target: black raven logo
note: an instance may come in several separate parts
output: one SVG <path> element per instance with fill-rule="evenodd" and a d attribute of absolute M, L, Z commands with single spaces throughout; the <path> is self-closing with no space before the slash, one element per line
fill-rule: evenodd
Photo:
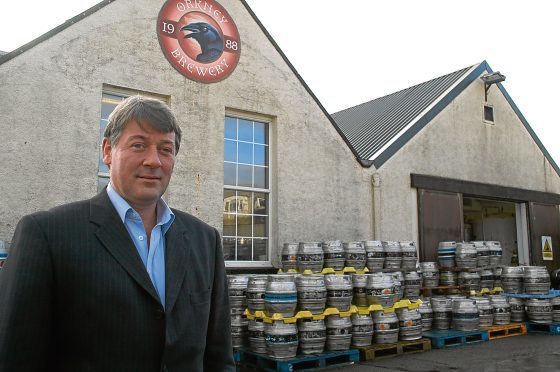
<path fill-rule="evenodd" d="M 196 57 L 197 62 L 208 63 L 213 62 L 219 58 L 223 51 L 223 40 L 221 35 L 214 27 L 207 23 L 203 22 L 198 22 L 194 23 L 191 23 L 181 28 L 181 30 L 186 30 L 191 32 L 184 37 L 187 38 L 194 38 L 199 44 L 203 52 Z"/>

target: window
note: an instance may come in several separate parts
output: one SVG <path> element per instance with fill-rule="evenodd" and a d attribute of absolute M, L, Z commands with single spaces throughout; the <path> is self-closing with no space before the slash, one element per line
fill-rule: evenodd
<path fill-rule="evenodd" d="M 493 107 L 488 105 L 484 105 L 483 112 L 484 121 L 490 123 L 494 123 L 494 114 Z"/>
<path fill-rule="evenodd" d="M 269 262 L 269 207 L 270 197 L 269 174 L 269 132 L 267 123 L 240 118 L 226 116 L 225 120 L 224 141 L 224 182 L 223 205 L 223 243 L 224 257 L 226 261 L 261 262 Z"/>

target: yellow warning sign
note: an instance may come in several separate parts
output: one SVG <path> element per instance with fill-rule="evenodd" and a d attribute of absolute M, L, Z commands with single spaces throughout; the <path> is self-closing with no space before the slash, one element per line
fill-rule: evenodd
<path fill-rule="evenodd" d="M 553 260 L 553 255 L 551 237 L 549 236 L 543 236 L 541 237 L 542 243 L 542 248 L 543 260 Z"/>

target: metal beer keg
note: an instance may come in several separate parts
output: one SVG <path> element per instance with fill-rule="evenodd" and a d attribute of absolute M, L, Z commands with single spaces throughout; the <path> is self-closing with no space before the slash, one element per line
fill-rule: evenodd
<path fill-rule="evenodd" d="M 476 291 L 480 291 L 480 280 L 481 282 L 480 276 L 478 272 L 460 272 L 458 278 L 458 282 L 459 286 L 468 286 L 469 290 Z"/>
<path fill-rule="evenodd" d="M 369 305 L 378 304 L 385 308 L 393 306 L 394 302 L 394 284 L 392 276 L 388 274 L 380 273 L 374 273 L 367 276 L 366 296 Z"/>
<path fill-rule="evenodd" d="M 345 265 L 349 267 L 353 267 L 357 270 L 363 270 L 366 265 L 366 252 L 362 241 L 351 242 L 343 243 L 343 247 L 344 249 L 346 262 Z"/>
<path fill-rule="evenodd" d="M 299 244 L 297 243 L 284 243 L 282 249 L 281 256 L 282 268 L 286 271 L 292 269 L 297 269 L 297 255 Z"/>
<path fill-rule="evenodd" d="M 447 268 L 454 267 L 455 265 L 456 242 L 452 241 L 447 242 L 440 242 L 438 245 L 438 261 L 441 268 Z"/>
<path fill-rule="evenodd" d="M 322 247 L 324 255 L 324 268 L 331 268 L 335 270 L 343 270 L 345 263 L 345 255 L 343 246 L 341 240 L 337 240 L 333 241 L 327 241 L 322 243 Z"/>
<path fill-rule="evenodd" d="M 294 316 L 297 305 L 297 292 L 296 285 L 294 281 L 294 275 L 286 275 L 279 274 L 277 275 L 268 275 L 268 278 L 264 301 L 265 301 L 265 309 L 268 316 L 271 316 L 275 313 L 279 313 L 285 317 L 290 317 Z"/>
<path fill-rule="evenodd" d="M 552 300 L 548 299 L 529 298 L 526 302 L 526 311 L 528 319 L 536 323 L 547 324 L 552 323 L 553 319 L 553 311 Z"/>
<path fill-rule="evenodd" d="M 431 300 L 433 316 L 432 328 L 436 330 L 446 330 L 450 328 L 451 321 L 452 317 L 452 299 L 445 297 L 441 297 L 432 297 Z"/>
<path fill-rule="evenodd" d="M 491 270 L 493 270 L 494 282 L 494 288 L 498 288 L 498 287 L 503 289 L 502 278 L 502 274 L 503 268 L 501 267 L 495 267 Z"/>
<path fill-rule="evenodd" d="M 505 296 L 495 295 L 490 297 L 491 302 L 493 309 L 493 313 L 494 319 L 493 323 L 496 325 L 505 325 L 510 324 L 511 318 L 511 308 Z"/>
<path fill-rule="evenodd" d="M 267 351 L 266 346 L 265 335 L 264 331 L 265 329 L 265 325 L 262 319 L 256 319 L 248 321 L 248 336 L 250 348 L 253 352 L 262 354 L 266 354 Z"/>
<path fill-rule="evenodd" d="M 462 242 L 456 244 L 455 260 L 457 267 L 462 268 L 477 268 L 477 249 L 473 243 Z"/>
<path fill-rule="evenodd" d="M 385 258 L 385 254 L 382 243 L 381 241 L 364 241 L 364 246 L 366 253 L 366 265 L 369 270 L 372 271 L 383 269 L 384 265 Z"/>
<path fill-rule="evenodd" d="M 357 306 L 363 307 L 367 307 L 368 303 L 366 294 L 367 280 L 367 274 L 351 274 L 353 289 L 353 303 Z"/>
<path fill-rule="evenodd" d="M 420 313 L 422 318 L 422 331 L 430 331 L 432 328 L 433 317 L 433 313 L 431 303 L 431 299 L 427 297 L 422 299 L 422 303 L 419 308 Z"/>
<path fill-rule="evenodd" d="M 353 290 L 350 275 L 326 275 L 324 276 L 327 292 L 327 307 L 334 307 L 341 311 L 348 311 L 351 305 L 353 296 Z"/>
<path fill-rule="evenodd" d="M 249 277 L 247 286 L 246 295 L 247 308 L 253 313 L 256 311 L 261 311 L 265 310 L 265 305 L 264 298 L 266 290 L 268 279 L 268 275 L 253 275 Z"/>
<path fill-rule="evenodd" d="M 401 271 L 397 271 L 390 274 L 393 278 L 394 288 L 394 302 L 398 302 L 399 301 L 403 298 L 404 292 L 404 276 L 402 272 Z"/>
<path fill-rule="evenodd" d="M 560 322 L 560 296 L 556 297 L 555 297 L 551 300 L 551 304 L 553 308 L 552 314 L 553 312 L 553 322 L 556 323 Z"/>
<path fill-rule="evenodd" d="M 352 324 L 352 337 L 351 346 L 368 346 L 372 344 L 372 340 L 374 331 L 373 326 L 373 321 L 372 317 L 368 314 L 364 315 L 356 314 L 352 314 L 351 318 Z"/>
<path fill-rule="evenodd" d="M 299 275 L 296 279 L 296 283 L 298 302 L 298 309 L 304 311 L 309 311 L 313 314 L 320 314 L 324 312 L 326 306 L 327 296 L 327 291 L 323 275 Z"/>
<path fill-rule="evenodd" d="M 525 321 L 525 303 L 524 299 L 520 298 L 512 297 L 508 297 L 508 303 L 510 304 L 511 320 L 513 322 L 521 322 Z"/>
<path fill-rule="evenodd" d="M 455 299 L 452 304 L 452 327 L 457 330 L 462 331 L 474 331 L 479 329 L 480 318 L 478 309 L 476 303 L 473 299 Z"/>
<path fill-rule="evenodd" d="M 477 254 L 477 267 L 481 268 L 489 266 L 489 247 L 482 241 L 473 241 L 472 243 L 474 244 Z"/>
<path fill-rule="evenodd" d="M 402 260 L 402 251 L 400 245 L 398 241 L 382 241 L 383 246 L 385 254 L 385 259 L 384 268 L 401 268 Z"/>
<path fill-rule="evenodd" d="M 551 282 L 549 274 L 546 267 L 540 266 L 524 266 L 523 282 L 525 293 L 530 294 L 548 294 L 549 292 Z"/>
<path fill-rule="evenodd" d="M 268 355 L 275 358 L 292 358 L 297 355 L 298 343 L 298 331 L 295 323 L 285 323 L 281 320 L 273 320 L 272 323 L 265 323 L 265 340 Z"/>
<path fill-rule="evenodd" d="M 231 319 L 231 331 L 232 345 L 234 349 L 239 349 L 245 346 L 248 335 L 248 322 L 247 318 L 243 315 L 232 315 L 230 319 Z"/>
<path fill-rule="evenodd" d="M 230 304 L 231 309 L 242 309 L 244 310 L 247 306 L 246 292 L 248 283 L 249 275 L 227 275 L 228 283 L 228 289 Z"/>
<path fill-rule="evenodd" d="M 350 317 L 341 317 L 338 315 L 329 315 L 326 320 L 327 336 L 326 345 L 326 349 L 330 351 L 340 351 L 349 350 L 352 338 L 352 322 Z"/>
<path fill-rule="evenodd" d="M 486 241 L 485 243 L 489 248 L 489 264 L 492 266 L 501 265 L 502 259 L 502 254 L 503 252 L 500 241 Z"/>
<path fill-rule="evenodd" d="M 323 268 L 324 258 L 321 243 L 315 242 L 300 242 L 298 247 L 297 260 L 297 267 L 300 272 L 304 272 L 306 269 L 310 269 L 313 273 L 320 273 Z"/>
<path fill-rule="evenodd" d="M 443 270 L 441 270 L 439 274 L 439 281 L 440 285 L 445 286 L 456 286 L 458 282 L 458 273 L 453 271 Z"/>
<path fill-rule="evenodd" d="M 324 351 L 326 340 L 326 328 L 325 321 L 322 319 L 301 318 L 303 319 L 298 319 L 299 343 L 299 351 L 303 354 L 316 354 L 321 353 Z"/>
<path fill-rule="evenodd" d="M 484 269 L 480 271 L 480 287 L 483 288 L 487 288 L 490 290 L 494 288 L 494 275 L 493 270 L 489 269 Z"/>
<path fill-rule="evenodd" d="M 421 285 L 422 280 L 418 272 L 414 271 L 406 272 L 404 282 L 405 286 L 404 297 L 412 301 L 416 301 L 419 298 Z"/>
<path fill-rule="evenodd" d="M 493 324 L 493 308 L 489 299 L 484 297 L 475 297 L 474 300 L 477 306 L 479 315 L 479 323 L 480 327 L 491 327 Z"/>
<path fill-rule="evenodd" d="M 439 269 L 437 263 L 433 262 L 421 262 L 420 265 L 423 281 L 423 287 L 437 287 L 439 284 Z"/>
<path fill-rule="evenodd" d="M 395 312 L 375 311 L 373 316 L 374 326 L 374 339 L 375 343 L 385 344 L 390 343 L 395 343 L 398 341 L 399 331 L 399 321 L 397 316 Z"/>
<path fill-rule="evenodd" d="M 404 269 L 415 269 L 417 265 L 418 257 L 417 250 L 414 241 L 400 241 L 399 243 L 401 247 L 402 255 L 402 260 L 401 267 Z"/>
<path fill-rule="evenodd" d="M 503 290 L 508 293 L 513 293 L 517 294 L 523 292 L 523 268 L 516 266 L 507 266 L 502 269 L 502 273 L 501 278 Z"/>
<path fill-rule="evenodd" d="M 422 321 L 422 317 L 419 309 L 400 308 L 396 310 L 399 321 L 399 340 L 407 341 L 420 339 L 422 336 L 422 329 L 423 325 Z"/>

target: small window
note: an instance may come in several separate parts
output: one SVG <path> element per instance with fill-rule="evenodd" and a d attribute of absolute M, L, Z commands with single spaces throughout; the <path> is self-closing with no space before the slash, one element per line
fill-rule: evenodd
<path fill-rule="evenodd" d="M 493 107 L 488 105 L 484 105 L 484 110 L 483 114 L 484 120 L 485 122 L 494 123 L 494 114 Z"/>

